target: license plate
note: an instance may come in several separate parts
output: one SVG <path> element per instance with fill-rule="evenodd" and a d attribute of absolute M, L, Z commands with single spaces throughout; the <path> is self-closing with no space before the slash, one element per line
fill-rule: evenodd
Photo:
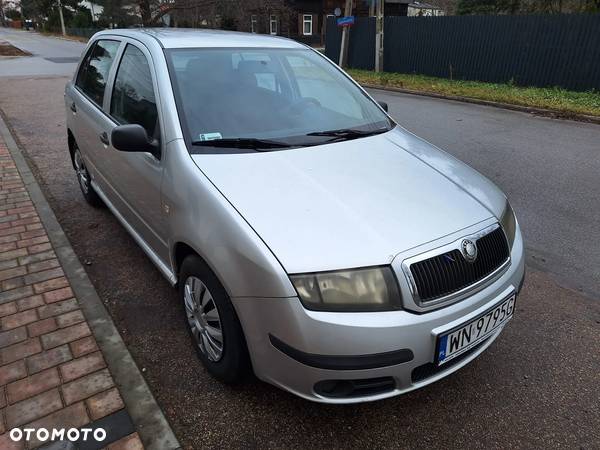
<path fill-rule="evenodd" d="M 494 307 L 480 315 L 468 323 L 460 325 L 452 330 L 441 335 L 438 338 L 436 349 L 437 362 L 438 366 L 443 364 L 453 359 L 472 348 L 484 340 L 509 321 L 512 317 L 514 310 L 516 299 L 516 295 L 514 293 Z"/>

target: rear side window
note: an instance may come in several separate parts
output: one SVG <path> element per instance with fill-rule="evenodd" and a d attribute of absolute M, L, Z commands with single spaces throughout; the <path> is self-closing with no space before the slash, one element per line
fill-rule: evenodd
<path fill-rule="evenodd" d="M 109 73 L 120 43 L 112 40 L 98 40 L 87 54 L 78 74 L 76 84 L 89 98 L 99 106 L 102 106 L 103 98 Z"/>
<path fill-rule="evenodd" d="M 149 136 L 158 138 L 157 123 L 158 116 L 150 68 L 146 57 L 137 47 L 128 44 L 123 54 L 115 80 L 110 109 L 110 113 L 120 124 L 138 124 L 145 128 Z"/>

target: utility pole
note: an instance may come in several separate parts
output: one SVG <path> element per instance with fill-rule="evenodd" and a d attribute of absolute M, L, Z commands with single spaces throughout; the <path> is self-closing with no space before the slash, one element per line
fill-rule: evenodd
<path fill-rule="evenodd" d="M 347 63 L 347 59 L 349 40 L 349 31 L 350 31 L 348 26 L 344 26 L 342 30 L 342 36 L 340 52 L 339 63 L 339 67 L 344 67 Z M 346 0 L 344 15 L 344 17 L 349 17 L 352 13 L 352 4 L 353 0 Z"/>
<path fill-rule="evenodd" d="M 376 36 L 375 67 L 375 71 L 379 72 L 383 71 L 383 59 L 384 51 L 383 53 L 384 37 L 384 0 L 377 0 L 376 25 Z"/>
<path fill-rule="evenodd" d="M 57 0 L 59 15 L 61 26 L 62 35 L 65 36 L 66 36 L 66 32 L 65 27 L 63 14 L 61 0 Z"/>

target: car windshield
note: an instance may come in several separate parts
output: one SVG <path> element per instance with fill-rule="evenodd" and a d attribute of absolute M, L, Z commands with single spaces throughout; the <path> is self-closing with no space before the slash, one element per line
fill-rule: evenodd
<path fill-rule="evenodd" d="M 247 151 L 270 151 L 283 148 L 316 145 L 323 143 L 358 138 L 387 131 L 395 126 L 385 113 L 335 66 L 314 51 L 307 49 L 270 49 L 241 48 L 197 49 L 166 49 L 169 68 L 184 132 L 193 152 L 225 152 L 232 149 L 243 149 Z"/>

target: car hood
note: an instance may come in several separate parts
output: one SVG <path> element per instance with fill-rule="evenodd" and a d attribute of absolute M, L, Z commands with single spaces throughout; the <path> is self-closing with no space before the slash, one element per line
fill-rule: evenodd
<path fill-rule="evenodd" d="M 320 146 L 269 152 L 219 155 L 192 155 L 196 164 L 245 219 L 277 257 L 288 273 L 298 273 L 387 264 L 399 253 L 468 227 L 494 216 L 494 206 L 484 191 L 495 189 L 490 182 L 488 187 L 479 174 L 402 129 L 397 128 L 385 134 Z M 467 186 L 477 191 L 476 195 L 467 191 Z"/>

